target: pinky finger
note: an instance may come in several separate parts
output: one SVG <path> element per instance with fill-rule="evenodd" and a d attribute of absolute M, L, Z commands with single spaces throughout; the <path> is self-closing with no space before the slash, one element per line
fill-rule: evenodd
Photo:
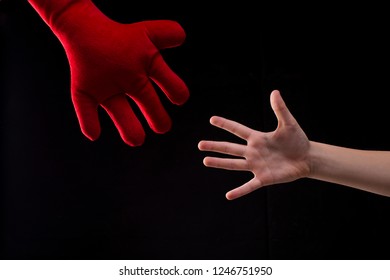
<path fill-rule="evenodd" d="M 241 186 L 230 191 L 226 193 L 226 198 L 229 200 L 233 200 L 237 198 L 241 197 L 250 193 L 262 187 L 262 185 L 260 181 L 256 178 L 254 178 L 249 181 Z"/>
<path fill-rule="evenodd" d="M 203 161 L 204 165 L 208 167 L 230 170 L 244 171 L 248 171 L 247 164 L 245 159 L 224 158 L 212 157 L 205 157 Z"/>

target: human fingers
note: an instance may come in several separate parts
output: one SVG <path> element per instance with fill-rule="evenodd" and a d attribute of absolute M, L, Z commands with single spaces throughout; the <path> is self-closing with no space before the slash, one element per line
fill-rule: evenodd
<path fill-rule="evenodd" d="M 279 91 L 274 89 L 271 93 L 270 98 L 271 107 L 273 110 L 277 118 L 279 125 L 283 125 L 295 123 L 295 119 L 289 110 L 284 101 Z"/>
<path fill-rule="evenodd" d="M 253 132 L 253 130 L 235 121 L 231 120 L 222 117 L 216 116 L 214 116 L 210 118 L 210 123 L 215 126 L 217 127 L 225 130 L 245 140 L 247 140 L 249 137 Z"/>
<path fill-rule="evenodd" d="M 203 140 L 198 143 L 198 146 L 199 150 L 204 151 L 216 152 L 235 156 L 243 157 L 245 153 L 245 145 L 227 142 L 213 141 L 212 141 Z"/>
<path fill-rule="evenodd" d="M 229 170 L 245 171 L 249 170 L 245 159 L 239 159 L 225 158 L 211 157 L 209 156 L 204 158 L 203 162 L 205 166 L 210 167 Z"/>
<path fill-rule="evenodd" d="M 261 182 L 256 178 L 254 178 L 252 179 L 241 186 L 234 189 L 226 193 L 226 198 L 229 200 L 233 200 L 248 194 L 258 189 L 263 186 L 262 185 Z"/>

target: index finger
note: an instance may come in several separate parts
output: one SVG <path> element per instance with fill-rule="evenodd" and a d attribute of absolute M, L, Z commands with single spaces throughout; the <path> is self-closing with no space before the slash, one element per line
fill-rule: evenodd
<path fill-rule="evenodd" d="M 188 100 L 189 96 L 189 92 L 188 88 L 184 82 L 166 63 L 162 57 L 161 54 L 157 54 L 154 58 L 150 66 L 149 75 L 152 80 L 156 83 L 169 99 L 173 104 L 182 105 Z"/>
<path fill-rule="evenodd" d="M 221 117 L 217 116 L 213 116 L 210 120 L 210 123 L 215 126 L 225 130 L 245 140 L 247 140 L 252 133 L 253 131 L 252 129 L 246 126 L 234 121 Z"/>

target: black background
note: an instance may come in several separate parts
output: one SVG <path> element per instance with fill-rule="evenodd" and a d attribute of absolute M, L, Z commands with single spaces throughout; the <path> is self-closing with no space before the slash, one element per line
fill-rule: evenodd
<path fill-rule="evenodd" d="M 108 116 L 101 110 L 102 135 L 93 143 L 81 134 L 70 97 L 69 66 L 61 44 L 48 27 L 26 1 L 1 1 L 1 194 L 1 227 L 0 246 L 2 259 L 373 259 L 390 258 L 389 228 L 390 204 L 389 198 L 333 184 L 307 179 L 263 188 L 234 201 L 227 201 L 224 193 L 250 179 L 252 174 L 206 168 L 201 162 L 206 153 L 198 151 L 197 143 L 203 139 L 240 141 L 229 134 L 211 126 L 208 121 L 213 114 L 233 119 L 258 130 L 270 131 L 276 128 L 276 120 L 269 104 L 269 95 L 272 89 L 279 89 L 289 107 L 311 140 L 355 148 L 390 150 L 388 103 L 390 63 L 386 8 L 372 4 L 359 6 L 298 6 L 255 6 L 243 1 L 237 4 L 210 7 L 198 1 L 183 1 L 179 3 L 136 3 L 132 1 L 93 1 L 106 15 L 120 22 L 127 23 L 151 19 L 170 19 L 178 21 L 187 32 L 186 42 L 180 47 L 161 51 L 168 64 L 187 84 L 191 93 L 189 101 L 182 106 L 171 105 L 161 93 L 161 98 L 173 121 L 172 131 L 162 135 L 153 134 L 139 113 L 147 131 L 146 143 L 135 149 L 124 144 Z"/>

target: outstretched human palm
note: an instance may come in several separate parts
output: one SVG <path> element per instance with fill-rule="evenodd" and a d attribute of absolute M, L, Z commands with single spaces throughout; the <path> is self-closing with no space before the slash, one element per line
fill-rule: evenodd
<path fill-rule="evenodd" d="M 271 106 L 278 120 L 277 128 L 271 132 L 263 132 L 254 130 L 234 121 L 215 116 L 210 119 L 211 124 L 232 133 L 245 140 L 247 144 L 240 144 L 227 142 L 202 140 L 198 144 L 198 148 L 202 151 L 215 152 L 236 157 L 231 158 L 209 157 L 204 157 L 204 164 L 208 167 L 242 171 L 251 171 L 254 175 L 253 179 L 230 191 L 226 195 L 228 200 L 236 199 L 264 186 L 290 182 L 302 178 L 310 178 L 338 184 L 390 197 L 390 151 L 371 151 L 348 148 L 310 141 L 287 107 L 278 90 L 273 90 L 270 97 Z"/>
<path fill-rule="evenodd" d="M 204 140 L 199 143 L 199 150 L 217 152 L 238 157 L 239 158 L 229 158 L 207 157 L 204 160 L 205 166 L 232 170 L 249 171 L 254 174 L 254 178 L 237 188 L 227 193 L 227 199 L 234 199 L 242 196 L 264 186 L 292 181 L 307 175 L 309 171 L 309 167 L 306 161 L 306 157 L 309 147 L 309 140 L 299 125 L 286 106 L 280 95 L 279 91 L 274 90 L 271 94 L 271 106 L 278 120 L 278 125 L 275 131 L 269 132 L 263 132 L 254 130 L 234 121 L 217 116 L 213 116 L 210 120 L 211 124 L 232 133 L 246 141 L 247 145 L 227 142 L 207 141 Z"/>

